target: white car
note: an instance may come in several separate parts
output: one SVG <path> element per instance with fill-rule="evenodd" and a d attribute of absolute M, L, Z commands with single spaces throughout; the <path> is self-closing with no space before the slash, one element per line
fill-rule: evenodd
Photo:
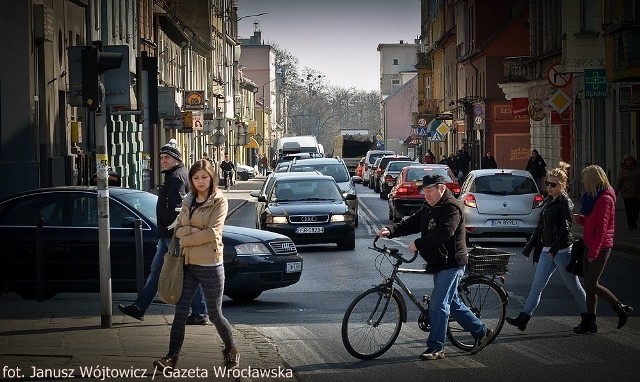
<path fill-rule="evenodd" d="M 236 180 L 245 180 L 245 181 L 249 179 L 255 178 L 257 174 L 256 168 L 246 165 L 236 163 Z"/>

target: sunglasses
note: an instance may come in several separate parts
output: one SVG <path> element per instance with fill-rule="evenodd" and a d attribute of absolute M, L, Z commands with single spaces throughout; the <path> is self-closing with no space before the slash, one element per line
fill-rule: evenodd
<path fill-rule="evenodd" d="M 553 188 L 554 188 L 559 184 L 557 183 L 546 181 L 544 182 L 547 187 L 549 187 L 549 186 Z"/>

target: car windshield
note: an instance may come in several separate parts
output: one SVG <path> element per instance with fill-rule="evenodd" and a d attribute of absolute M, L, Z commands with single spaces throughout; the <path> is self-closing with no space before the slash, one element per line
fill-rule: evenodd
<path fill-rule="evenodd" d="M 156 211 L 157 197 L 156 195 L 146 192 L 132 192 L 128 193 L 125 193 L 118 195 L 118 199 L 131 208 L 137 211 L 141 215 L 147 217 L 155 223 L 157 223 Z"/>
<path fill-rule="evenodd" d="M 345 167 L 339 163 L 335 164 L 306 164 L 293 166 L 290 171 L 295 172 L 309 172 L 318 171 L 324 175 L 332 176 L 336 182 L 347 182 L 351 179 Z"/>
<path fill-rule="evenodd" d="M 496 175 L 481 176 L 476 178 L 472 186 L 471 192 L 482 194 L 499 195 L 516 195 L 533 194 L 538 192 L 537 188 L 533 179 L 527 177 L 510 174 L 494 174 Z"/>
<path fill-rule="evenodd" d="M 390 171 L 400 171 L 401 169 L 414 163 L 410 161 L 393 161 L 389 163 L 387 170 Z"/>
<path fill-rule="evenodd" d="M 334 181 L 323 179 L 314 179 L 302 181 L 298 180 L 292 181 L 281 181 L 276 183 L 271 194 L 271 202 L 282 202 L 314 200 L 328 200 L 337 201 L 343 199 Z"/>
<path fill-rule="evenodd" d="M 422 181 L 425 175 L 440 175 L 444 177 L 447 182 L 452 182 L 452 180 L 448 173 L 447 169 L 433 168 L 418 168 L 416 169 L 409 169 L 406 176 L 405 181 L 411 182 Z"/>

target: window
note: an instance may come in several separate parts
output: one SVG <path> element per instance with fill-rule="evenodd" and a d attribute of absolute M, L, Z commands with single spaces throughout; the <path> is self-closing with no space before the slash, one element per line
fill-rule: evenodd
<path fill-rule="evenodd" d="M 398 79 L 393 79 L 392 81 L 392 85 L 395 86 L 401 85 L 400 84 L 400 80 Z"/>
<path fill-rule="evenodd" d="M 595 10 L 594 4 L 594 0 L 581 0 L 581 31 L 594 31 L 594 20 L 595 16 L 594 15 Z"/>
<path fill-rule="evenodd" d="M 60 226 L 62 223 L 62 197 L 57 196 L 53 197 L 51 196 L 43 197 L 39 194 L 18 199 L 0 210 L 0 224 L 12 226 L 36 226 L 40 218 L 45 226 Z"/>
<path fill-rule="evenodd" d="M 399 59 L 397 58 L 393 58 L 392 60 L 392 64 L 395 66 L 399 65 Z"/>

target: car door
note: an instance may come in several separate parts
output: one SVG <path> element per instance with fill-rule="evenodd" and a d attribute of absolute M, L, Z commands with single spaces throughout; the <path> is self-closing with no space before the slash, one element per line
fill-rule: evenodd
<path fill-rule="evenodd" d="M 52 192 L 30 194 L 7 200 L 0 207 L 0 263 L 0 288 L 5 281 L 10 290 L 20 291 L 23 296 L 35 297 L 35 289 L 37 270 L 37 253 L 39 247 L 42 253 L 42 266 L 45 295 L 50 295 L 53 290 L 52 282 L 64 276 L 68 270 L 64 254 L 66 238 L 66 229 L 63 224 L 64 207 L 62 194 Z M 38 230 L 38 222 L 42 223 Z"/>

